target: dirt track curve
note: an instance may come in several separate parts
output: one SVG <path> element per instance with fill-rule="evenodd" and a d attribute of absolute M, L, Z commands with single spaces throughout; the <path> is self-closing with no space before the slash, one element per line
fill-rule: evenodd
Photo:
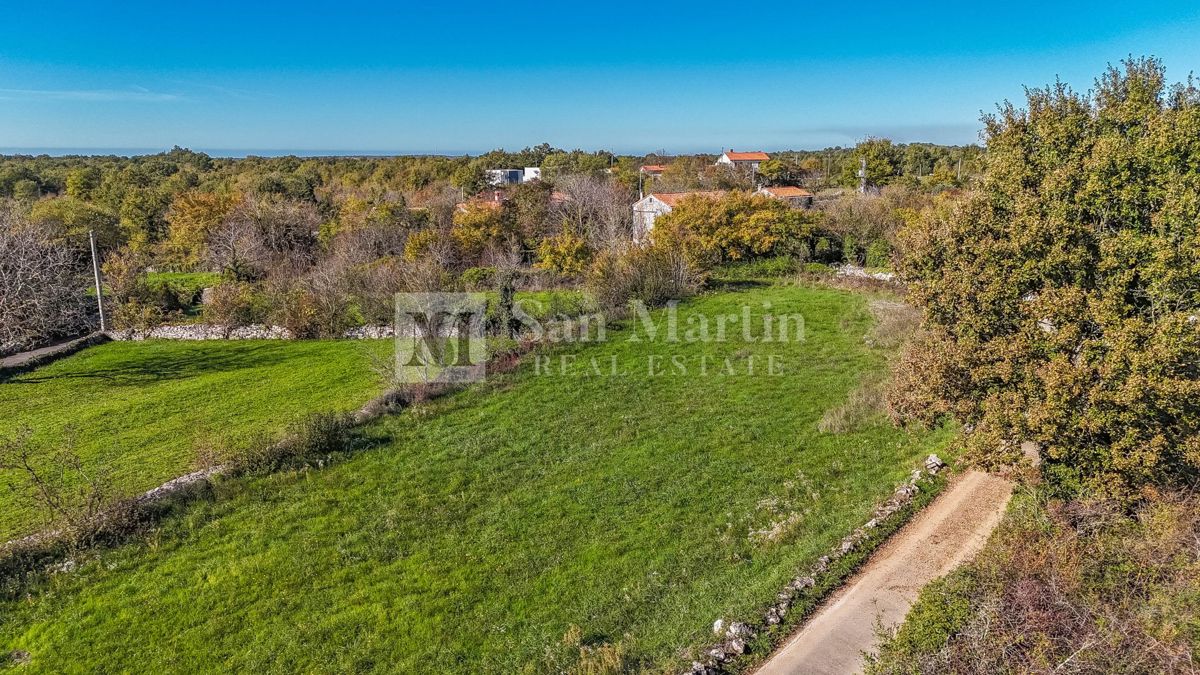
<path fill-rule="evenodd" d="M 823 675 L 861 672 L 864 653 L 876 649 L 876 625 L 891 627 L 901 622 L 920 591 L 927 583 L 944 575 L 977 553 L 1000 520 L 1014 487 L 1008 480 L 973 470 L 955 479 L 946 491 L 876 551 L 867 564 L 836 593 L 757 671 L 757 675 Z"/>

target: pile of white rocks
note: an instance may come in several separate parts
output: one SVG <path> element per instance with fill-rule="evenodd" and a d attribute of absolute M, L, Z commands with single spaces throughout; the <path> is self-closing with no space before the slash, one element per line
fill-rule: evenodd
<path fill-rule="evenodd" d="M 143 330 L 129 329 L 107 332 L 110 338 L 120 341 L 138 341 L 150 339 L 191 340 L 289 340 L 295 338 L 289 330 L 280 326 L 257 324 L 232 328 L 211 324 L 182 324 L 180 325 L 165 325 Z M 379 339 L 395 337 L 395 330 L 393 325 L 372 325 L 349 329 L 341 336 L 345 339 Z M 443 336 L 455 337 L 456 331 L 452 326 L 443 330 Z"/>
<path fill-rule="evenodd" d="M 108 336 L 115 340 L 124 341 L 137 341 L 151 339 L 191 340 L 260 340 L 293 339 L 289 330 L 279 326 L 257 324 L 232 328 L 209 324 L 183 324 L 181 325 L 165 325 L 143 330 L 130 329 L 118 331 L 109 331 Z"/>
<path fill-rule="evenodd" d="M 847 264 L 835 268 L 835 274 L 838 276 L 874 279 L 878 281 L 891 282 L 896 281 L 896 274 L 889 272 L 871 272 L 860 266 Z"/>
<path fill-rule="evenodd" d="M 364 326 L 350 329 L 345 332 L 343 337 L 349 339 L 378 339 L 395 337 L 395 329 L 393 325 L 378 325 L 376 326 Z"/>
<path fill-rule="evenodd" d="M 820 575 L 825 574 L 833 562 L 857 549 L 871 532 L 908 505 L 920 491 L 920 482 L 939 473 L 946 464 L 935 454 L 930 454 L 924 462 L 925 471 L 914 470 L 907 481 L 901 484 L 885 502 L 875 509 L 870 520 L 846 537 L 827 554 L 819 558 L 807 574 L 795 576 L 777 595 L 776 601 L 767 608 L 757 629 L 749 624 L 738 622 L 727 623 L 719 618 L 713 625 L 714 633 L 721 637 L 721 641 L 705 650 L 703 660 L 694 661 L 688 673 L 699 675 L 718 675 L 724 672 L 724 665 L 746 652 L 748 642 L 761 630 L 780 624 L 802 592 L 815 586 Z"/>

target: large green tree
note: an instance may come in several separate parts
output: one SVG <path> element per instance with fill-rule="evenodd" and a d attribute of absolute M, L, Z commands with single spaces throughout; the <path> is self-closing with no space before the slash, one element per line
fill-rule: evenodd
<path fill-rule="evenodd" d="M 974 428 L 970 442 L 978 457 L 991 460 L 1011 459 L 1020 440 L 1040 442 L 1047 474 L 1066 490 L 1089 489 L 1112 496 L 1130 496 L 1146 485 L 1192 480 L 1200 466 L 1200 203 L 1200 91 L 1190 82 L 1168 88 L 1160 61 L 1142 58 L 1108 70 L 1085 96 L 1062 84 L 1028 91 L 1023 109 L 1008 103 L 985 119 L 988 157 L 981 189 L 964 202 L 947 202 L 906 233 L 903 266 L 914 299 L 924 310 L 928 337 L 911 353 L 893 404 L 900 413 L 931 415 L 949 411 Z"/>
<path fill-rule="evenodd" d="M 882 186 L 890 183 L 900 174 L 903 152 L 888 138 L 868 138 L 859 143 L 851 154 L 850 161 L 844 164 L 842 170 L 842 184 L 856 187 L 859 183 L 858 171 L 862 160 L 866 159 L 866 176 L 868 186 Z"/>

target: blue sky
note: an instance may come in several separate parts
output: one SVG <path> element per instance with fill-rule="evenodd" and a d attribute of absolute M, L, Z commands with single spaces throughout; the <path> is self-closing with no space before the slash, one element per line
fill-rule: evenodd
<path fill-rule="evenodd" d="M 497 147 L 514 149 L 544 141 L 565 148 L 608 148 L 624 152 L 807 148 L 850 144 L 867 135 L 948 143 L 976 142 L 980 112 L 1022 95 L 1022 85 L 1044 85 L 1057 77 L 1085 90 L 1106 65 L 1130 54 L 1163 57 L 1172 80 L 1182 79 L 1200 63 L 1200 5 L 1186 2 L 1118 2 L 894 3 L 645 2 L 625 3 L 458 2 L 446 5 L 344 1 L 339 3 L 273 2 L 148 2 L 96 3 L 18 4 L 6 7 L 0 30 L 0 148 L 128 148 L 261 149 L 473 153 Z"/>

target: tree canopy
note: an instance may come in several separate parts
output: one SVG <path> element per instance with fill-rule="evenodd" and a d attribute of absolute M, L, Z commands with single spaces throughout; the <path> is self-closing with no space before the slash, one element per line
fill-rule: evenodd
<path fill-rule="evenodd" d="M 1168 88 L 1161 62 L 1142 58 L 1108 69 L 1089 94 L 1078 93 L 1062 83 L 1028 91 L 1024 108 L 1007 103 L 985 118 L 988 155 L 981 188 L 965 201 L 945 201 L 916 226 L 906 230 L 902 272 L 911 282 L 911 296 L 923 307 L 928 335 L 910 355 L 893 402 L 898 412 L 921 416 L 951 413 L 974 428 L 970 444 L 979 458 L 997 461 L 1013 458 L 1020 440 L 1040 443 L 1046 472 L 1065 490 L 1088 489 L 1112 496 L 1130 496 L 1144 486 L 1193 478 L 1200 467 L 1200 246 L 1200 92 L 1191 81 Z"/>

